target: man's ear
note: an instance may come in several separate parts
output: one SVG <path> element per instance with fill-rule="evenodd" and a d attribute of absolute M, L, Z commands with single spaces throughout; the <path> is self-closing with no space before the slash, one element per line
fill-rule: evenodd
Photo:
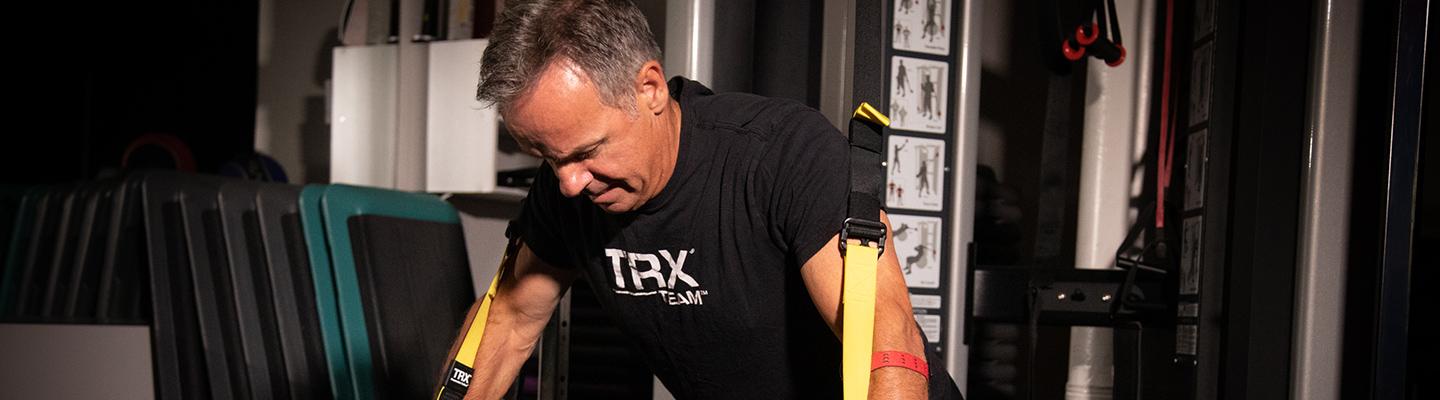
<path fill-rule="evenodd" d="M 637 102 L 640 110 L 649 112 L 653 115 L 658 115 L 668 106 L 670 99 L 669 89 L 664 74 L 663 68 L 657 60 L 651 60 L 643 64 L 636 76 Z"/>

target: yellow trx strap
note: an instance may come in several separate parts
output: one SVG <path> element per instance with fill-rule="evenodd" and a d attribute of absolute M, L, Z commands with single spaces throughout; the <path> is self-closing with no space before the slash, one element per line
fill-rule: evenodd
<path fill-rule="evenodd" d="M 840 244 L 844 262 L 842 294 L 842 373 L 844 399 L 859 400 L 868 398 L 873 341 L 878 257 L 883 253 L 887 227 L 878 220 L 878 199 L 864 191 L 852 187 L 850 214 L 841 233 Z M 867 103 L 862 103 L 852 116 L 851 132 L 852 156 L 858 151 L 873 153 L 877 150 L 883 127 L 889 125 L 889 119 Z M 852 180 L 864 180 L 856 175 L 871 174 L 870 179 L 876 181 L 874 174 L 880 174 L 883 168 L 878 165 L 865 166 L 859 157 L 852 157 L 852 172 Z M 857 207 L 857 196 L 872 196 L 870 205 Z M 857 139 L 857 135 L 874 135 L 870 140 Z M 851 182 L 857 187 L 866 184 Z M 858 128 L 868 132 L 857 132 Z"/>
<path fill-rule="evenodd" d="M 507 274 L 518 247 L 518 241 L 511 239 L 487 293 L 472 306 L 462 327 L 466 332 L 453 344 L 447 359 L 451 361 L 436 392 L 435 400 L 461 400 L 467 392 L 474 369 L 474 362 L 484 333 L 489 312 L 497 292 L 502 277 Z"/>
<path fill-rule="evenodd" d="M 846 400 L 864 399 L 868 396 L 874 324 L 874 307 L 875 301 L 878 249 L 872 245 L 861 245 L 859 240 L 850 240 L 844 258 L 845 264 L 842 293 L 843 311 L 842 342 L 842 365 L 844 388 L 844 396 Z"/>

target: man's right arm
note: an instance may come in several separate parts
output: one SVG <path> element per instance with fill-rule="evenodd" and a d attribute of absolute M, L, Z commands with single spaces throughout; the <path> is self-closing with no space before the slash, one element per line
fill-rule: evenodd
<path fill-rule="evenodd" d="M 498 399 L 503 396 L 525 362 L 532 353 L 561 297 L 578 275 L 577 270 L 558 268 L 543 261 L 523 244 L 517 253 L 509 276 L 502 277 L 487 319 L 486 326 L 474 363 L 474 374 L 465 400 Z"/>

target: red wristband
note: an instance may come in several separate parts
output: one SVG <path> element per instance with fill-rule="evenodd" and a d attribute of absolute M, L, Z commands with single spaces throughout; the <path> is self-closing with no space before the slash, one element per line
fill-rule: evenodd
<path fill-rule="evenodd" d="M 884 367 L 894 366 L 903 367 L 915 371 L 928 379 L 929 375 L 928 368 L 928 364 L 924 358 L 913 355 L 909 353 L 898 351 L 878 351 L 873 353 L 872 360 L 872 371 Z"/>

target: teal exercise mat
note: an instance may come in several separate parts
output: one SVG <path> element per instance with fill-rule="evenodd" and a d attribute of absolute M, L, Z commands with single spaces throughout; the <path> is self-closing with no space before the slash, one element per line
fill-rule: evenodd
<path fill-rule="evenodd" d="M 0 321 L 7 320 L 15 315 L 14 308 L 18 298 L 19 282 L 21 278 L 22 265 L 26 261 L 28 249 L 34 235 L 33 229 L 36 225 L 36 220 L 39 216 L 38 205 L 44 201 L 48 193 L 48 187 L 31 187 L 22 195 L 16 207 L 8 241 L 6 243 L 6 250 L 3 267 L 3 275 L 0 275 Z"/>
<path fill-rule="evenodd" d="M 336 293 L 356 399 L 391 398 L 424 398 L 432 396 L 437 365 L 442 365 L 452 340 L 475 297 L 458 214 L 451 205 L 431 195 L 340 185 L 329 187 L 322 200 L 326 233 L 333 265 Z"/>
<path fill-rule="evenodd" d="M 316 305 L 315 291 L 300 213 L 301 186 L 268 184 L 257 187 L 256 196 L 259 228 L 263 242 L 263 256 L 268 269 L 276 322 L 283 354 L 284 369 L 289 399 L 323 399 L 332 398 L 319 315 Z"/>
<path fill-rule="evenodd" d="M 345 338 L 342 330 L 339 307 L 337 303 L 334 274 L 332 270 L 330 249 L 327 241 L 322 202 L 331 187 L 326 185 L 305 185 L 300 196 L 300 213 L 303 235 L 305 239 L 313 286 L 315 303 L 328 373 L 331 393 L 338 399 L 351 399 L 356 398 L 349 362 L 345 352 Z"/>
<path fill-rule="evenodd" d="M 103 324 L 149 324 L 151 312 L 147 268 L 143 198 L 142 189 L 144 174 L 133 174 L 125 177 L 117 186 L 116 192 L 109 205 L 110 209 L 109 221 L 104 234 L 104 245 L 99 276 L 99 289 L 96 295 L 95 313 L 97 322 Z"/>
<path fill-rule="evenodd" d="M 227 266 L 214 261 L 222 255 L 223 235 L 216 241 L 219 224 L 217 204 L 220 181 L 216 178 L 170 172 L 149 172 L 144 179 L 145 223 L 153 309 L 152 335 L 156 367 L 157 395 L 163 399 L 201 398 L 216 399 L 249 398 L 245 383 L 243 363 L 239 358 L 235 335 L 233 309 L 228 301 L 225 273 Z"/>
<path fill-rule="evenodd" d="M 248 381 L 240 384 L 247 385 L 254 398 L 289 399 L 290 394 L 285 385 L 286 377 L 270 280 L 270 272 L 266 261 L 256 198 L 259 188 L 267 184 L 249 181 L 229 180 L 220 184 L 218 202 L 225 247 L 224 261 L 229 265 L 230 294 L 233 301 L 240 342 L 240 346 Z M 293 304 L 281 305 L 288 308 Z"/>

